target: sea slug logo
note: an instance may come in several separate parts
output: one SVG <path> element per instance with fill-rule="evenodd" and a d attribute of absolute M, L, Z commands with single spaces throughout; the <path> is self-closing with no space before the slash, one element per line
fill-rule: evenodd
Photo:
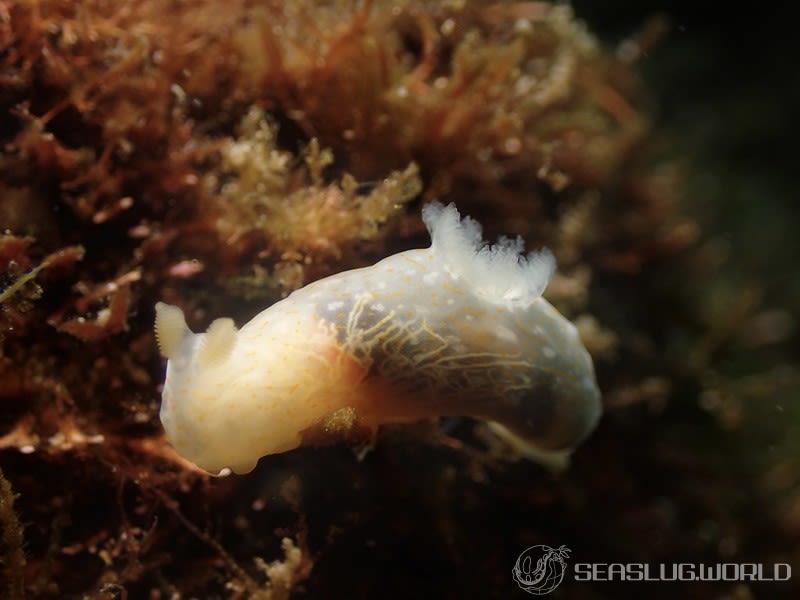
<path fill-rule="evenodd" d="M 566 568 L 566 559 L 568 559 L 570 550 L 563 545 L 556 549 L 546 545 L 536 545 L 528 548 L 520 554 L 512 570 L 512 576 L 521 589 L 533 595 L 544 595 L 553 591 L 563 580 Z"/>

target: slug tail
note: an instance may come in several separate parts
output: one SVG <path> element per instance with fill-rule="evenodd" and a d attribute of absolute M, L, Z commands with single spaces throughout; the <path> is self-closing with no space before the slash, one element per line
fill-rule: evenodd
<path fill-rule="evenodd" d="M 518 454 L 527 459 L 538 464 L 554 473 L 560 473 L 566 470 L 569 465 L 572 452 L 572 449 L 554 450 L 548 450 L 535 446 L 503 425 L 497 422 L 489 422 L 488 424 L 491 431 L 513 448 Z"/>

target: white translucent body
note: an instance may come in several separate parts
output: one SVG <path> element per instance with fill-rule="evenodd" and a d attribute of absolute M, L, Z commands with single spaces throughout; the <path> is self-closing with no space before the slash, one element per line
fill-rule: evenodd
<path fill-rule="evenodd" d="M 340 273 L 304 287 L 259 314 L 237 331 L 229 320 L 215 322 L 204 335 L 190 333 L 178 308 L 158 305 L 157 331 L 164 354 L 169 358 L 161 415 L 167 435 L 178 452 L 204 469 L 215 472 L 227 466 L 239 473 L 251 470 L 259 457 L 299 447 L 308 433 L 345 408 L 355 416 L 354 425 L 373 429 L 383 423 L 406 422 L 444 415 L 465 415 L 490 420 L 519 445 L 548 450 L 570 450 L 591 431 L 600 415 L 600 397 L 590 359 L 573 325 L 540 296 L 554 265 L 548 254 L 519 257 L 520 241 L 506 241 L 495 247 L 484 246 L 476 222 L 461 220 L 453 207 L 431 206 L 424 216 L 434 240 L 432 247 L 395 254 L 370 267 Z"/>

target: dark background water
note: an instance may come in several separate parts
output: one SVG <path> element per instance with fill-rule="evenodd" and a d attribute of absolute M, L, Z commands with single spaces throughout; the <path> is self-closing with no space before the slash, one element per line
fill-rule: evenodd
<path fill-rule="evenodd" d="M 800 239 L 795 232 L 800 219 L 797 164 L 798 144 L 797 108 L 800 104 L 800 78 L 797 71 L 797 25 L 800 14 L 795 6 L 760 3 L 738 5 L 710 2 L 634 2 L 626 1 L 608 2 L 574 1 L 575 11 L 601 39 L 612 44 L 639 30 L 642 24 L 661 14 L 670 26 L 660 43 L 641 60 L 640 69 L 657 100 L 659 122 L 680 152 L 688 158 L 691 171 L 686 200 L 687 208 L 703 216 L 707 228 L 724 234 L 732 246 L 738 265 L 746 272 L 758 272 L 769 286 L 769 293 L 783 297 L 797 310 L 800 306 L 800 279 L 793 259 L 800 254 Z"/>

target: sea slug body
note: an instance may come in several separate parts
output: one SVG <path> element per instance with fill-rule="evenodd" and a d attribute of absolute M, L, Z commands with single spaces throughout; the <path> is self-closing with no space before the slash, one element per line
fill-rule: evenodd
<path fill-rule="evenodd" d="M 409 422 L 440 416 L 469 416 L 490 421 L 494 428 L 530 457 L 542 452 L 567 453 L 591 432 L 600 416 L 601 405 L 592 362 L 573 325 L 541 296 L 556 265 L 549 251 L 522 256 L 522 240 L 501 239 L 495 246 L 482 242 L 480 225 L 468 217 L 462 219 L 455 207 L 433 203 L 423 209 L 423 218 L 432 238 L 432 246 L 394 254 L 372 266 L 343 272 L 312 283 L 269 307 L 238 330 L 231 319 L 216 319 L 204 334 L 191 333 L 179 308 L 160 303 L 156 307 L 156 333 L 162 353 L 168 361 L 160 416 L 170 442 L 181 455 L 211 473 L 227 467 L 238 473 L 250 472 L 261 456 L 288 451 L 318 438 L 323 430 L 345 437 L 349 429 L 375 430 L 380 424 Z"/>

